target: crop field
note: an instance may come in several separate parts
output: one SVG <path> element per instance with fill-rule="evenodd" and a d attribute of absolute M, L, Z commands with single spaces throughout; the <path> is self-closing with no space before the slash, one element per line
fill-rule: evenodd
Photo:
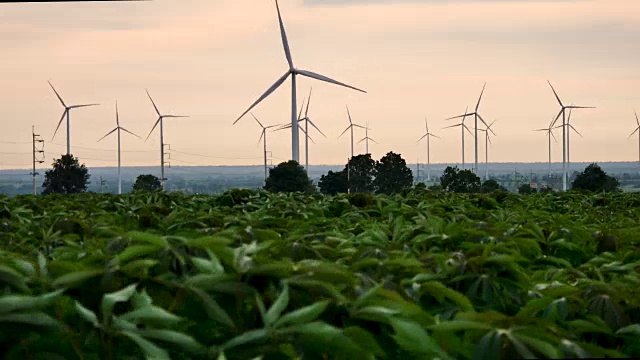
<path fill-rule="evenodd" d="M 576 193 L 521 195 L 503 193 L 466 195 L 415 190 L 396 196 L 346 195 L 336 197 L 274 194 L 237 190 L 216 197 L 169 194 L 42 196 L 0 197 L 0 348 L 4 359 L 473 359 L 640 357 L 640 194 L 588 194 Z"/>

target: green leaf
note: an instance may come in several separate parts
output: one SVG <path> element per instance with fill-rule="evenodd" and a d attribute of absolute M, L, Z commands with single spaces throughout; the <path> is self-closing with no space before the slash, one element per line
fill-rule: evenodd
<path fill-rule="evenodd" d="M 285 310 L 288 305 L 289 301 L 289 291 L 288 287 L 285 282 L 283 290 L 267 312 L 264 319 L 267 326 L 271 326 L 280 317 L 281 313 Z"/>
<path fill-rule="evenodd" d="M 542 340 L 531 337 L 526 335 L 516 334 L 517 338 L 528 345 L 531 349 L 535 350 L 543 355 L 548 358 L 553 359 L 561 358 L 562 354 L 551 344 Z"/>
<path fill-rule="evenodd" d="M 190 287 L 189 289 L 200 298 L 209 318 L 227 326 L 231 328 L 235 328 L 235 325 L 233 321 L 223 308 L 207 293 L 200 289 Z"/>
<path fill-rule="evenodd" d="M 152 254 L 156 253 L 162 250 L 163 248 L 156 245 L 131 245 L 118 255 L 117 258 L 120 263 L 125 263 L 130 260 L 146 256 Z"/>
<path fill-rule="evenodd" d="M 188 335 L 178 332 L 169 330 L 150 329 L 146 330 L 138 330 L 137 333 L 145 338 L 148 338 L 165 342 L 171 343 L 191 352 L 196 352 L 201 351 L 205 348 L 200 344 L 192 337 Z"/>
<path fill-rule="evenodd" d="M 362 349 L 367 351 L 379 357 L 384 358 L 385 356 L 385 352 L 380 346 L 372 335 L 368 331 L 356 326 L 348 327 L 343 329 L 343 334 Z"/>
<path fill-rule="evenodd" d="M 178 322 L 182 319 L 181 318 L 161 308 L 154 306 L 149 306 L 126 313 L 118 317 L 121 319 L 135 323 L 149 323 L 157 325 L 169 326 Z"/>
<path fill-rule="evenodd" d="M 38 296 L 10 295 L 0 297 L 0 314 L 4 314 L 16 311 L 38 309 L 49 305 L 65 291 L 61 289 L 53 292 Z"/>
<path fill-rule="evenodd" d="M 628 326 L 627 326 L 620 329 L 616 332 L 616 335 L 629 336 L 635 336 L 640 337 L 640 324 L 633 324 Z"/>
<path fill-rule="evenodd" d="M 473 353 L 472 360 L 490 360 L 501 359 L 500 355 L 500 351 L 502 347 L 502 336 L 495 331 L 490 331 L 482 337 L 476 346 Z"/>
<path fill-rule="evenodd" d="M 325 311 L 329 303 L 328 301 L 321 301 L 286 314 L 281 317 L 275 322 L 274 327 L 281 327 L 287 325 L 296 324 L 300 324 L 313 321 Z"/>
<path fill-rule="evenodd" d="M 59 277 L 52 283 L 52 287 L 63 287 L 67 288 L 74 287 L 90 279 L 103 274 L 106 271 L 103 269 L 94 269 L 88 270 L 78 271 L 66 274 Z"/>
<path fill-rule="evenodd" d="M 397 344 L 403 349 L 411 353 L 425 355 L 438 355 L 440 358 L 451 359 L 432 339 L 429 335 L 419 324 L 409 321 L 391 317 L 390 322 L 395 332 L 393 337 Z"/>
<path fill-rule="evenodd" d="M 75 301 L 75 308 L 78 314 L 86 321 L 92 324 L 96 328 L 100 327 L 98 319 L 95 313 L 81 305 L 78 301 Z"/>
<path fill-rule="evenodd" d="M 267 334 L 266 330 L 262 329 L 255 329 L 257 330 L 252 330 L 244 333 L 234 338 L 223 344 L 220 348 L 224 351 L 234 347 L 266 338 Z"/>
<path fill-rule="evenodd" d="M 454 320 L 450 321 L 445 321 L 435 325 L 430 326 L 429 329 L 436 331 L 454 331 L 481 330 L 488 330 L 492 329 L 492 326 L 488 324 L 474 321 L 460 320 Z"/>
<path fill-rule="evenodd" d="M 142 242 L 150 244 L 160 248 L 165 248 L 169 246 L 167 242 L 163 237 L 155 235 L 145 232 L 134 231 L 127 234 L 135 242 Z"/>
<path fill-rule="evenodd" d="M 15 313 L 0 315 L 0 323 L 4 322 L 7 323 L 16 323 L 36 326 L 49 327 L 59 327 L 61 324 L 56 320 L 44 313 L 40 312 L 32 312 L 28 313 Z"/>
<path fill-rule="evenodd" d="M 130 331 L 122 331 L 121 333 L 128 338 L 133 341 L 141 348 L 145 355 L 146 359 L 151 360 L 171 360 L 167 352 L 151 342 L 136 334 Z"/>
<path fill-rule="evenodd" d="M 102 309 L 103 321 L 108 321 L 112 315 L 113 309 L 116 303 L 128 301 L 133 295 L 135 293 L 137 284 L 132 284 L 125 288 L 115 292 L 104 295 L 102 301 Z"/>

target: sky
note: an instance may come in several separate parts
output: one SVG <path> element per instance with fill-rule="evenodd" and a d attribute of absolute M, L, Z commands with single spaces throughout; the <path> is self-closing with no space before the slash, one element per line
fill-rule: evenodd
<path fill-rule="evenodd" d="M 486 122 L 495 121 L 489 162 L 545 162 L 548 156 L 546 133 L 532 130 L 547 127 L 560 108 L 546 80 L 550 80 L 565 104 L 597 107 L 573 112 L 571 122 L 584 137 L 571 133 L 571 161 L 638 161 L 638 137 L 627 138 L 636 127 L 634 109 L 640 110 L 640 46 L 640 1 L 629 0 L 279 0 L 295 66 L 366 90 L 367 94 L 311 79 L 298 77 L 298 105 L 313 86 L 309 116 L 328 137 L 312 131 L 309 155 L 310 164 L 344 164 L 350 154 L 349 133 L 337 137 L 349 125 L 345 106 L 349 107 L 354 123 L 371 127 L 369 149 L 375 160 L 392 150 L 410 162 L 426 162 L 426 142 L 415 143 L 425 132 L 425 116 L 432 132 L 442 138 L 431 140 L 431 163 L 461 162 L 460 128 L 442 129 L 456 120 L 444 120 L 474 107 L 484 83 L 488 83 L 479 110 Z M 49 79 L 67 104 L 97 103 L 101 106 L 71 110 L 71 152 L 88 166 L 117 166 L 116 135 L 96 141 L 115 127 L 115 104 L 118 100 L 121 125 L 143 139 L 122 133 L 122 166 L 156 165 L 160 158 L 158 128 L 145 140 L 157 117 L 144 89 L 150 92 L 161 112 L 191 117 L 165 120 L 164 133 L 172 165 L 249 165 L 262 163 L 261 127 L 248 115 L 232 126 L 233 122 L 288 69 L 279 32 L 275 2 L 267 0 L 155 0 L 147 2 L 102 3 L 0 4 L 0 125 L 0 169 L 31 167 L 31 125 L 45 141 L 45 167 L 65 152 L 65 124 L 51 140 L 64 109 L 47 83 Z M 267 126 L 291 121 L 291 83 L 290 79 L 251 112 Z M 267 134 L 273 165 L 291 158 L 291 129 Z M 474 160 L 473 138 L 466 136 L 466 163 Z M 553 161 L 562 161 L 562 144 L 553 143 Z M 479 159 L 484 162 L 484 137 L 479 138 Z M 355 142 L 365 137 L 363 130 L 355 129 Z M 364 142 L 355 145 L 356 155 L 365 151 Z M 301 135 L 301 159 L 304 163 L 304 143 Z M 561 143 L 561 128 L 554 133 Z"/>

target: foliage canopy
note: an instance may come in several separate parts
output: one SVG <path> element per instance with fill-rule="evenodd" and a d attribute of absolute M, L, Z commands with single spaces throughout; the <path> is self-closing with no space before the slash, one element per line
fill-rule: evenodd
<path fill-rule="evenodd" d="M 55 160 L 52 166 L 53 168 L 46 171 L 43 185 L 43 195 L 56 193 L 69 194 L 85 192 L 89 183 L 90 176 L 87 169 L 84 164 L 79 164 L 79 160 L 71 154 L 67 155 L 62 155 L 60 159 Z"/>

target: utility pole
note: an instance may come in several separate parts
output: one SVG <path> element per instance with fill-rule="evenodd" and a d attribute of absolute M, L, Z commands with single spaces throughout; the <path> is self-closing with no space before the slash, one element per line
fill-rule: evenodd
<path fill-rule="evenodd" d="M 162 150 L 162 156 L 163 154 L 161 161 L 162 161 L 161 172 L 161 184 L 162 190 L 164 193 L 165 189 L 165 182 L 167 179 L 165 176 L 165 164 L 168 164 L 169 169 L 170 168 L 170 144 L 165 144 L 162 140 L 161 144 Z M 169 161 L 165 161 L 165 156 L 168 156 L 169 160 Z M 167 148 L 168 152 L 165 152 L 165 145 Z"/>
<path fill-rule="evenodd" d="M 33 195 L 37 195 L 36 176 L 39 174 L 36 171 L 36 163 L 44 163 L 44 140 L 41 139 L 40 135 L 35 134 L 35 128 L 36 127 L 32 126 L 32 134 L 33 156 L 33 170 L 31 174 L 33 178 Z M 37 146 L 38 142 L 42 144 L 42 148 L 38 150 Z M 37 158 L 37 154 L 42 154 L 42 158 L 41 160 Z"/>

